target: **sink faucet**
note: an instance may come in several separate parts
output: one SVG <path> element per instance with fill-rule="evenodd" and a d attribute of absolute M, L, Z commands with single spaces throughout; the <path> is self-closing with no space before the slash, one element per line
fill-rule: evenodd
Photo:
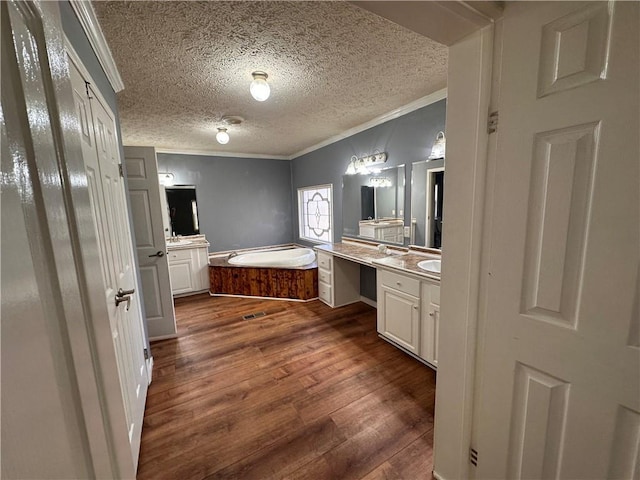
<path fill-rule="evenodd" d="M 237 252 L 234 251 L 232 252 L 228 255 L 227 260 L 238 255 Z"/>

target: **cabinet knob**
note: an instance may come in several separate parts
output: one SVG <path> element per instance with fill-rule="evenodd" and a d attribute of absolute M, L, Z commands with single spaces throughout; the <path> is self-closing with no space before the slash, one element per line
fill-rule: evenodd
<path fill-rule="evenodd" d="M 417 310 L 418 309 L 418 305 L 413 305 L 413 308 Z"/>
<path fill-rule="evenodd" d="M 430 312 L 429 315 L 430 317 L 434 317 L 434 312 Z"/>
<path fill-rule="evenodd" d="M 397 281 L 396 284 L 399 286 L 401 286 L 401 282 Z"/>

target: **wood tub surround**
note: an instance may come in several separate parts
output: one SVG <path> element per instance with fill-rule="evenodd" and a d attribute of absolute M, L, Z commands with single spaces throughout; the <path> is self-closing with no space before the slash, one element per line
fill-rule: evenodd
<path fill-rule="evenodd" d="M 231 295 L 299 300 L 307 301 L 318 297 L 318 271 L 316 262 L 306 266 L 297 268 L 254 267 L 229 265 L 227 258 L 210 258 L 209 265 L 210 295 Z"/>

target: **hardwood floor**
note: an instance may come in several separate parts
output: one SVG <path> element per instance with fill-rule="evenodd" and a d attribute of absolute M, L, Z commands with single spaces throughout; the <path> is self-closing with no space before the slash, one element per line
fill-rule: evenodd
<path fill-rule="evenodd" d="M 431 479 L 435 372 L 378 338 L 376 331 L 376 310 L 362 303 L 332 309 L 318 301 L 306 303 L 215 297 L 206 294 L 176 300 L 176 311 L 179 339 L 153 343 L 154 378 L 149 390 L 145 414 L 138 474 L 139 479 L 400 479 Z M 247 320 L 242 316 L 265 311 L 265 316 Z"/>

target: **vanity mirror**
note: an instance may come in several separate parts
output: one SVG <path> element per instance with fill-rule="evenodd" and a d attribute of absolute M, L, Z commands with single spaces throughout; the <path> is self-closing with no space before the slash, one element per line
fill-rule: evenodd
<path fill-rule="evenodd" d="M 444 180 L 445 169 L 444 164 L 444 159 L 416 162 L 412 164 L 411 199 L 412 244 L 431 248 L 442 249 L 442 235 Z"/>
<path fill-rule="evenodd" d="M 192 235 L 200 233 L 198 215 L 196 195 L 196 190 L 195 186 L 189 185 L 172 185 L 164 188 L 166 194 L 168 218 L 170 225 L 170 232 L 168 236 L 172 234 L 179 235 Z"/>
<path fill-rule="evenodd" d="M 343 175 L 343 236 L 352 237 L 398 244 L 404 244 L 404 207 L 405 185 L 405 169 L 404 165 L 376 170 L 366 174 Z"/>

